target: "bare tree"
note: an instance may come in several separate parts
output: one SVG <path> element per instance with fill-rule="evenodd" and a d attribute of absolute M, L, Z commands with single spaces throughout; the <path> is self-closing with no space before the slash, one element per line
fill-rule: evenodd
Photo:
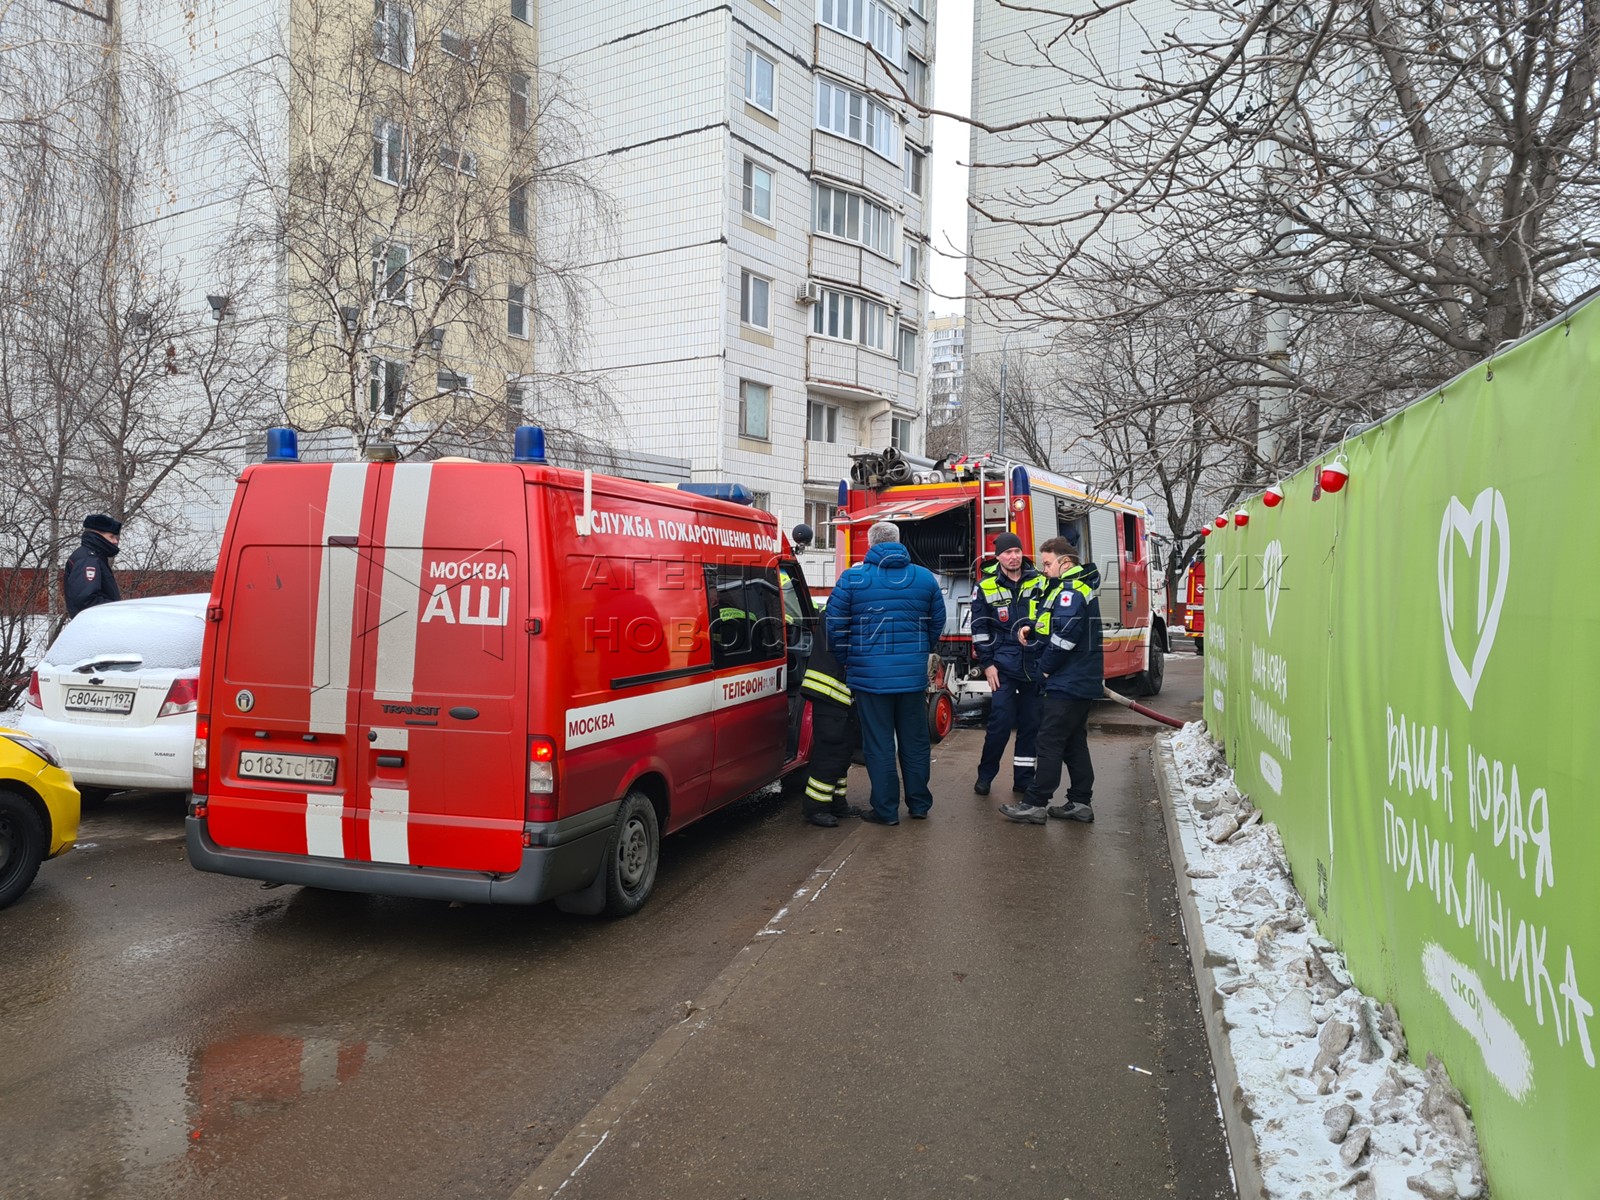
<path fill-rule="evenodd" d="M 1600 172 L 1595 59 L 1600 22 L 1592 5 L 1566 0 L 1509 6 L 1484 0 L 1322 0 L 1113 4 L 1067 16 L 1013 0 L 992 2 L 1039 16 L 1025 44 L 1004 54 L 1039 80 L 1038 94 L 1081 97 L 1080 105 L 1003 127 L 983 126 L 981 170 L 1016 181 L 971 201 L 978 220 L 1011 227 L 1017 251 L 981 264 L 971 278 L 988 300 L 1081 352 L 1097 329 L 1131 346 L 1162 335 L 1192 342 L 1209 375 L 1207 417 L 1234 445 L 1216 490 L 1259 485 L 1418 391 L 1437 384 L 1540 324 L 1595 281 Z M 1192 415 L 1190 354 L 1144 355 L 1113 382 L 1103 360 L 1087 366 L 1110 405 L 1082 433 L 1112 446 L 1119 410 L 1134 429 L 1156 404 Z M 1102 61 L 1087 49 L 1095 22 L 1117 20 L 1147 47 L 1134 64 Z"/>
<path fill-rule="evenodd" d="M 182 288 L 156 247 L 152 229 L 131 219 L 135 195 L 150 183 L 170 153 L 175 90 L 167 65 L 149 48 L 117 44 L 108 25 L 10 8 L 0 15 L 8 50 L 0 59 L 0 206 L 8 225 L 0 242 L 0 450 L 9 466 L 0 476 L 0 556 L 8 577 L 0 595 L 0 709 L 9 706 L 40 639 L 60 616 L 59 564 L 78 537 L 83 514 L 100 509 L 138 523 L 127 554 L 133 568 L 205 569 L 215 557 L 214 538 L 204 526 L 213 500 L 202 492 L 239 452 L 240 429 L 257 426 L 277 402 L 273 366 L 260 340 L 261 328 L 240 311 L 223 322 L 197 319 L 184 303 Z"/>
<path fill-rule="evenodd" d="M 570 332 L 554 344 L 575 346 L 585 297 L 571 257 L 579 248 L 538 236 L 540 208 L 561 199 L 566 213 L 587 215 L 591 232 L 605 223 L 607 201 L 578 163 L 579 117 L 556 76 L 535 71 L 533 32 L 507 13 L 463 0 L 426 6 L 380 1 L 370 21 L 347 4 L 318 1 L 300 7 L 298 38 L 316 51 L 275 57 L 279 71 L 260 93 L 263 102 L 241 119 L 219 123 L 218 136 L 248 158 L 258 203 L 239 231 L 242 246 L 277 248 L 286 261 L 290 404 L 295 424 L 312 431 L 339 431 L 359 451 L 371 440 L 399 441 L 405 453 L 437 453 L 484 441 L 507 445 L 506 428 L 519 422 L 535 383 L 554 375 L 596 404 L 599 391 L 565 375 L 566 362 L 534 362 L 533 327 L 552 323 Z"/>

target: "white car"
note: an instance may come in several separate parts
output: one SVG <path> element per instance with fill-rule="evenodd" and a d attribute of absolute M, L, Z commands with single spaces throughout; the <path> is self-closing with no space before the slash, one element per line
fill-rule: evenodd
<path fill-rule="evenodd" d="M 87 803 L 115 791 L 132 789 L 191 790 L 200 662 L 208 596 L 202 593 L 128 600 L 95 606 L 82 612 L 61 631 L 30 678 L 26 704 L 16 725 L 54 745 Z"/>

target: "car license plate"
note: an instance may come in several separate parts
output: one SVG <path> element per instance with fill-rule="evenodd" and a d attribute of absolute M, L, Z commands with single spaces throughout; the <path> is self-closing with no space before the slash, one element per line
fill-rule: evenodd
<path fill-rule="evenodd" d="M 64 706 L 67 711 L 124 715 L 131 713 L 136 695 L 135 691 L 110 690 L 87 688 L 68 688 L 65 693 Z"/>
<path fill-rule="evenodd" d="M 335 781 L 337 760 L 333 757 L 247 751 L 241 751 L 238 771 L 239 777 L 330 785 Z"/>

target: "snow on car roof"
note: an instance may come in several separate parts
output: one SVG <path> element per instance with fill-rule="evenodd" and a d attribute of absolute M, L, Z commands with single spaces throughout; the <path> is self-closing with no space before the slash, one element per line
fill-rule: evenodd
<path fill-rule="evenodd" d="M 118 665 L 140 669 L 173 669 L 199 666 L 208 594 L 184 594 L 141 598 L 95 606 L 79 614 L 64 628 L 46 652 L 42 664 L 67 669 L 97 660 L 122 659 Z"/>

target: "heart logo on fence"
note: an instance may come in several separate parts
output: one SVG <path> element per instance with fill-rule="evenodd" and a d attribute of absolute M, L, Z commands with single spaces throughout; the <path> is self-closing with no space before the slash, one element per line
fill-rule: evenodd
<path fill-rule="evenodd" d="M 1439 538 L 1438 579 L 1445 649 L 1453 680 L 1470 711 L 1474 697 L 1496 635 L 1510 573 L 1511 551 L 1508 517 L 1504 497 L 1496 490 L 1488 487 L 1477 496 L 1470 511 L 1453 495 L 1445 511 Z M 1477 567 L 1476 608 L 1473 622 L 1456 620 L 1455 556 L 1452 534 L 1460 536 L 1469 561 Z M 1469 630 L 1476 638 L 1468 668 L 1457 648 L 1458 630 L 1464 640 Z"/>
<path fill-rule="evenodd" d="M 1261 586 L 1264 594 L 1267 631 L 1270 637 L 1272 631 L 1282 583 L 1283 552 L 1281 542 L 1275 539 L 1268 544 L 1262 556 L 1262 571 Z"/>

